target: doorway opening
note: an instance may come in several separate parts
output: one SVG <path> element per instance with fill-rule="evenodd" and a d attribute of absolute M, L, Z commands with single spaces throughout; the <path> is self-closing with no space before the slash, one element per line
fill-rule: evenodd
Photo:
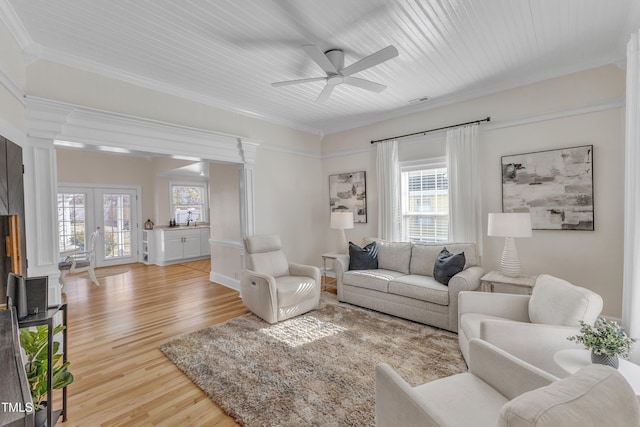
<path fill-rule="evenodd" d="M 130 187 L 74 186 L 59 185 L 57 197 L 58 209 L 59 238 L 58 242 L 60 253 L 65 254 L 84 251 L 88 237 L 95 229 L 100 233 L 96 246 L 96 267 L 117 265 L 137 262 L 139 257 L 139 238 L 141 218 L 139 216 L 139 189 Z"/>

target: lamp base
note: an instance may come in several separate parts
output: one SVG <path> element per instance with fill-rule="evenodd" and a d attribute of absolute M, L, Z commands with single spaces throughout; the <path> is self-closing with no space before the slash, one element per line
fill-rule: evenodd
<path fill-rule="evenodd" d="M 342 254 L 344 254 L 348 252 L 348 242 L 347 242 L 345 233 L 344 229 L 339 229 L 339 233 L 336 252 Z"/>
<path fill-rule="evenodd" d="M 505 237 L 505 244 L 500 263 L 500 272 L 504 275 L 510 277 L 518 277 L 520 274 L 521 268 L 516 247 L 514 238 L 510 237 Z"/>

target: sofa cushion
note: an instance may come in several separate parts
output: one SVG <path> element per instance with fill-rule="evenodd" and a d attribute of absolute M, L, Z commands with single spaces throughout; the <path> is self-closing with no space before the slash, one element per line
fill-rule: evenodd
<path fill-rule="evenodd" d="M 389 293 L 408 297 L 445 306 L 449 304 L 449 291 L 448 287 L 437 282 L 433 277 L 418 275 L 406 275 L 394 280 L 389 283 Z"/>
<path fill-rule="evenodd" d="M 441 244 L 415 243 L 412 248 L 410 267 L 410 274 L 417 274 L 433 276 L 433 270 L 437 256 L 444 249 L 445 245 Z M 476 253 L 475 245 L 471 243 L 451 243 L 446 246 L 450 253 L 457 254 L 463 252 L 465 253 L 465 264 L 464 269 L 473 266 L 478 265 Z"/>
<path fill-rule="evenodd" d="M 410 273 L 415 274 L 429 276 L 433 276 L 433 269 L 437 257 L 443 248 L 443 245 L 437 244 L 421 244 L 417 243 L 412 247 L 412 251 L 410 265 Z"/>
<path fill-rule="evenodd" d="M 444 285 L 448 285 L 451 278 L 463 270 L 465 263 L 465 257 L 464 252 L 457 254 L 452 254 L 444 247 L 437 257 L 434 267 L 434 272 L 433 277 L 439 282 Z"/>
<path fill-rule="evenodd" d="M 411 258 L 411 250 L 412 244 L 409 242 L 392 242 L 376 239 L 368 239 L 377 243 L 378 253 L 378 268 L 383 269 L 397 271 L 405 274 L 409 274 L 409 266 Z"/>
<path fill-rule="evenodd" d="M 593 364 L 583 368 L 571 376 L 555 382 L 547 386 L 522 394 L 502 407 L 498 424 L 502 427 L 550 427 L 571 425 L 580 426 L 638 426 L 640 422 L 638 403 L 631 387 L 621 374 L 611 367 Z"/>
<path fill-rule="evenodd" d="M 386 293 L 388 293 L 389 282 L 403 276 L 403 274 L 396 271 L 380 269 L 375 269 L 373 270 L 360 270 L 348 271 L 343 274 L 343 284 L 374 290 Z"/>
<path fill-rule="evenodd" d="M 376 269 L 378 268 L 377 249 L 376 241 L 367 245 L 363 248 L 349 241 L 349 270 L 357 270 Z"/>
<path fill-rule="evenodd" d="M 538 276 L 529 301 L 529 316 L 532 323 L 537 323 L 561 326 L 574 326 L 578 328 L 580 319 L 589 324 L 593 324 L 601 312 L 603 305 L 602 297 L 591 291 L 550 275 L 543 274 Z"/>

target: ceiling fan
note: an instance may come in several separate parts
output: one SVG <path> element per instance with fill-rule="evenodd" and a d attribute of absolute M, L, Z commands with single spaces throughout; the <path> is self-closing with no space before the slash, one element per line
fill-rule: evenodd
<path fill-rule="evenodd" d="M 316 77 L 272 83 L 271 86 L 277 87 L 326 80 L 326 85 L 316 100 L 317 103 L 323 103 L 328 99 L 336 86 L 343 83 L 376 92 L 382 92 L 387 86 L 372 81 L 354 77 L 352 75 L 398 56 L 398 50 L 392 45 L 386 47 L 344 68 L 344 52 L 340 49 L 333 49 L 323 52 L 315 45 L 311 44 L 301 45 L 304 50 L 311 58 L 327 75 L 323 77 Z"/>

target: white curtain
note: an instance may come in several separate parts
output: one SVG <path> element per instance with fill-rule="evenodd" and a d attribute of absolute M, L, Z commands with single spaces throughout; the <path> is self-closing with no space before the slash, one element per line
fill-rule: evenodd
<path fill-rule="evenodd" d="M 640 61 L 639 51 L 640 41 L 640 31 L 633 33 L 627 45 L 626 97 L 625 165 L 625 185 L 624 258 L 623 293 L 622 322 L 628 334 L 633 338 L 640 338 L 640 194 Z"/>
<path fill-rule="evenodd" d="M 382 239 L 393 241 L 399 241 L 401 237 L 400 182 L 398 155 L 398 142 L 394 140 L 377 143 L 377 156 L 376 160 L 377 168 L 377 179 L 379 200 L 378 201 L 378 237 Z"/>
<path fill-rule="evenodd" d="M 453 128 L 447 131 L 446 140 L 447 166 L 449 181 L 449 241 L 453 242 L 476 243 L 478 255 L 482 256 L 482 222 L 480 177 L 478 151 L 478 124 Z"/>

